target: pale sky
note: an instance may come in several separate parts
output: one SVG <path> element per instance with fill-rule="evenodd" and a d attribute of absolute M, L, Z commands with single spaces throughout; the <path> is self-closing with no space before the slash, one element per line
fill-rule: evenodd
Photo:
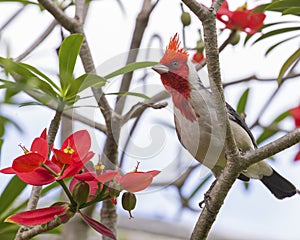
<path fill-rule="evenodd" d="M 279 202 L 259 181 L 252 181 L 249 192 L 245 190 L 241 181 L 237 181 L 231 190 L 221 210 L 213 227 L 213 231 L 231 235 L 243 236 L 246 240 L 250 236 L 256 239 L 295 239 L 299 238 L 300 195 Z M 104 74 L 104 66 L 110 66 L 123 54 L 127 52 L 134 22 L 141 5 L 139 0 L 123 1 L 127 12 L 124 17 L 115 1 L 98 1 L 93 3 L 86 24 L 86 33 L 96 65 L 100 70 L 99 74 Z M 175 167 L 174 160 L 179 153 L 176 133 L 155 122 L 152 117 L 166 121 L 173 125 L 172 106 L 162 110 L 149 110 L 145 118 L 145 130 L 139 132 L 132 148 L 128 153 L 131 160 L 126 166 L 128 171 L 133 168 L 137 159 L 142 158 L 144 148 L 152 149 L 151 157 L 145 157 L 140 170 L 161 169 L 162 173 L 158 180 L 164 180 L 170 177 L 174 179 L 183 169 L 177 169 L 178 172 L 163 171 Z M 295 42 L 285 44 L 265 58 L 264 53 L 268 42 L 263 42 L 253 46 L 248 45 L 244 48 L 241 43 L 235 47 L 229 46 L 220 56 L 222 75 L 225 82 L 241 78 L 256 73 L 261 77 L 276 77 L 280 67 L 287 58 L 299 45 Z M 13 127 L 8 127 L 1 158 L 1 168 L 11 165 L 12 160 L 22 153 L 17 145 L 21 143 L 29 147 L 33 138 L 39 135 L 43 128 L 49 125 L 53 112 L 45 108 L 37 106 L 20 108 L 16 107 L 2 106 L 1 111 L 15 119 L 24 128 L 24 134 L 19 134 Z M 26 11 L 0 37 L 0 56 L 6 56 L 6 45 L 8 44 L 10 57 L 16 57 L 26 48 L 52 19 L 47 12 L 40 13 L 38 7 L 28 6 Z M 174 218 L 178 204 L 175 192 L 171 189 L 164 191 L 160 189 L 150 189 L 138 195 L 139 199 L 137 208 L 134 212 L 136 216 L 145 216 L 179 222 L 192 227 L 199 215 L 185 210 L 180 218 Z M 169 38 L 177 32 L 181 33 L 179 0 L 171 1 L 162 0 L 152 14 L 141 48 L 146 48 L 151 35 L 155 33 L 162 36 L 165 46 L 168 42 Z M 260 83 L 254 82 L 237 85 L 226 89 L 226 100 L 235 107 L 240 96 L 247 87 L 251 88 L 249 105 L 247 109 L 247 121 L 251 125 L 263 103 L 276 87 L 275 83 Z M 54 48 L 59 46 L 59 32 L 57 28 L 45 42 L 31 55 L 25 61 L 54 76 L 57 71 Z M 292 81 L 287 84 L 274 100 L 267 112 L 263 114 L 262 123 L 266 125 L 280 113 L 300 103 L 300 81 Z M 284 151 L 276 156 L 276 162 L 271 163 L 274 168 L 300 188 L 300 163 L 294 163 L 293 159 L 296 148 Z M 20 5 L 11 3 L 1 3 L 0 14 L 0 26 Z M 192 26 L 187 28 L 188 45 L 194 44 L 198 36 L 197 29 L 200 24 L 196 17 L 192 17 Z M 158 75 L 149 69 L 151 76 L 147 82 L 149 86 L 149 94 L 162 88 Z M 96 133 L 93 129 L 88 129 L 97 141 L 93 142 L 93 150 L 101 153 L 101 143 L 104 135 Z M 282 123 L 284 129 L 290 130 L 294 127 L 292 119 L 288 119 Z M 198 194 L 198 198 L 194 203 L 194 208 L 198 208 L 198 202 L 202 200 L 203 193 L 210 186 L 206 185 L 202 192 Z M 80 109 L 91 117 L 96 118 L 95 109 Z M 200 181 L 207 171 L 203 170 L 197 175 L 193 177 L 193 181 Z M 2 174 L 0 192 L 10 178 Z M 155 49 L 151 60 L 158 61 L 160 57 L 160 51 Z M 266 19 L 270 22 L 279 20 L 278 15 L 271 15 Z M 193 160 L 186 152 L 185 161 L 189 163 Z M 244 0 L 238 0 L 232 9 L 244 3 Z M 84 70 L 80 66 L 76 71 L 78 77 Z M 112 81 L 105 89 L 114 89 Z M 150 145 L 162 139 L 161 145 Z M 226 38 L 226 32 L 220 38 L 220 42 Z M 76 128 L 85 128 L 84 125 L 76 124 Z M 131 88 L 135 91 L 141 89 L 137 86 Z M 254 134 L 258 136 L 259 130 L 255 129 Z M 157 48 L 158 44 L 152 47 Z"/>

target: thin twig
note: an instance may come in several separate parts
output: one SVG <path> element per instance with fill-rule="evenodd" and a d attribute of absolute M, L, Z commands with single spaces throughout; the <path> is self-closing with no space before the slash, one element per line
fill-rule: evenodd
<path fill-rule="evenodd" d="M 151 0 L 144 0 L 140 11 L 136 19 L 135 26 L 130 46 L 130 50 L 127 59 L 126 64 L 128 64 L 136 61 L 138 54 L 138 49 L 140 48 L 144 33 L 148 25 L 149 19 L 152 12 L 157 4 L 159 0 L 157 1 L 156 1 L 153 5 Z M 133 75 L 133 72 L 129 72 L 131 73 L 124 74 L 122 79 L 121 84 L 119 91 L 120 92 L 126 92 L 128 91 L 131 84 L 132 79 Z M 121 115 L 123 111 L 126 99 L 126 96 L 118 96 L 116 102 L 115 112 Z"/>
<path fill-rule="evenodd" d="M 21 54 L 17 57 L 14 60 L 18 62 L 25 58 L 27 56 L 31 53 L 33 52 L 33 50 L 37 48 L 49 35 L 55 28 L 57 25 L 57 21 L 55 20 L 53 20 L 43 33 L 32 43 L 32 45 Z"/>
<path fill-rule="evenodd" d="M 0 27 L 0 33 L 16 18 L 26 7 L 26 5 L 23 5 L 22 7 L 15 12 L 12 16 L 8 18 L 4 24 Z"/>
<path fill-rule="evenodd" d="M 169 97 L 169 94 L 165 91 L 161 91 L 153 96 L 150 100 L 145 100 L 144 102 L 140 102 L 131 107 L 131 109 L 125 114 L 124 115 L 122 121 L 122 125 L 123 125 L 129 120 L 136 117 L 140 116 L 141 114 L 145 109 L 150 107 L 156 109 L 161 108 L 166 106 L 166 103 L 158 104 L 154 104 Z"/>

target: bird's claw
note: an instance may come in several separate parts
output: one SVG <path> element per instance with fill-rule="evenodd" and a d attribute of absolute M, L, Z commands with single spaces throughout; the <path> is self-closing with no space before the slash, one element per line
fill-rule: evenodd
<path fill-rule="evenodd" d="M 207 208 L 208 204 L 208 202 L 210 199 L 209 191 L 204 194 L 204 199 L 203 200 L 199 202 L 199 206 L 200 208 L 204 208 L 204 204 Z"/>

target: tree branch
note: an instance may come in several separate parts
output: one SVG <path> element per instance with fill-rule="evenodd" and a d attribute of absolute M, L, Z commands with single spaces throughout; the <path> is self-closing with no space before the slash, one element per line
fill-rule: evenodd
<path fill-rule="evenodd" d="M 39 37 L 34 41 L 30 47 L 17 57 L 14 60 L 18 62 L 25 58 L 27 56 L 37 47 L 44 41 L 55 28 L 57 25 L 57 21 L 55 20 L 53 20 L 43 33 L 42 33 L 40 37 Z"/>
<path fill-rule="evenodd" d="M 242 169 L 245 169 L 251 165 L 258 162 L 262 160 L 270 157 L 300 142 L 300 128 L 297 128 L 291 132 L 264 146 L 249 152 L 242 156 L 242 162 L 243 164 L 241 165 Z"/>
<path fill-rule="evenodd" d="M 154 4 L 152 4 L 152 0 L 144 0 L 142 7 L 136 19 L 135 26 L 130 46 L 130 49 L 126 64 L 128 64 L 136 61 L 141 43 L 146 29 L 147 28 L 150 16 L 153 10 L 157 4 L 159 0 Z M 119 91 L 122 92 L 127 92 L 129 89 L 132 79 L 133 75 L 133 71 L 128 73 L 124 74 L 122 79 L 121 84 Z M 115 109 L 116 113 L 121 115 L 124 108 L 125 103 L 126 99 L 126 96 L 118 96 L 116 102 L 116 107 Z"/>

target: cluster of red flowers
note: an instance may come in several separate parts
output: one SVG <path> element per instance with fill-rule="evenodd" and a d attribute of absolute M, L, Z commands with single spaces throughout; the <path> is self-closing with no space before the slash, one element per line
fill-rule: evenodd
<path fill-rule="evenodd" d="M 297 128 L 299 128 L 300 126 L 300 105 L 294 108 L 290 109 L 290 113 L 293 118 L 294 118 L 295 126 Z M 300 159 L 300 148 L 298 152 L 295 156 L 294 159 L 294 161 L 299 161 Z"/>
<path fill-rule="evenodd" d="M 124 190 L 132 193 L 144 190 L 151 184 L 153 179 L 160 171 L 156 170 L 145 172 L 138 171 L 138 166 L 131 172 L 125 174 L 121 174 L 121 170 L 106 170 L 102 164 L 95 165 L 90 161 L 95 154 L 90 150 L 91 146 L 91 139 L 87 130 L 81 130 L 76 132 L 68 137 L 63 143 L 61 149 L 56 149 L 52 146 L 48 147 L 46 128 L 39 137 L 35 138 L 29 151 L 25 146 L 19 146 L 23 149 L 24 154 L 14 159 L 11 167 L 0 170 L 0 173 L 9 174 L 15 174 L 24 182 L 35 186 L 39 186 L 49 184 L 56 181 L 65 187 L 64 179 L 72 177 L 69 189 L 67 188 L 67 194 L 71 203 L 55 203 L 51 207 L 24 212 L 16 214 L 7 218 L 6 221 L 29 226 L 44 224 L 59 217 L 62 223 L 66 222 L 78 211 L 85 221 L 92 227 L 99 232 L 110 237 L 114 238 L 113 233 L 103 225 L 80 212 L 80 209 L 97 202 L 109 199 L 114 203 L 122 190 Z M 53 153 L 51 159 L 49 157 L 49 150 Z"/>
<path fill-rule="evenodd" d="M 217 13 L 217 19 L 225 24 L 225 28 L 233 30 L 237 30 L 246 32 L 248 34 L 254 34 L 260 31 L 261 27 L 263 26 L 263 22 L 265 18 L 266 17 L 264 13 L 260 12 L 256 13 L 252 12 L 257 8 L 249 9 L 247 9 L 247 4 L 245 4 L 234 11 L 229 10 L 229 7 L 227 1 L 224 1 Z"/>
<path fill-rule="evenodd" d="M 246 3 L 234 11 L 229 10 L 229 6 L 227 1 L 224 1 L 217 13 L 216 17 L 220 21 L 225 25 L 224 29 L 236 30 L 245 32 L 251 35 L 256 33 L 260 31 L 264 23 L 263 23 L 266 16 L 263 12 L 254 13 L 255 8 L 251 9 L 247 9 L 247 5 Z M 204 47 L 199 50 L 197 47 L 197 52 L 193 54 L 192 61 L 195 63 L 201 63 L 205 58 L 203 53 Z"/>

